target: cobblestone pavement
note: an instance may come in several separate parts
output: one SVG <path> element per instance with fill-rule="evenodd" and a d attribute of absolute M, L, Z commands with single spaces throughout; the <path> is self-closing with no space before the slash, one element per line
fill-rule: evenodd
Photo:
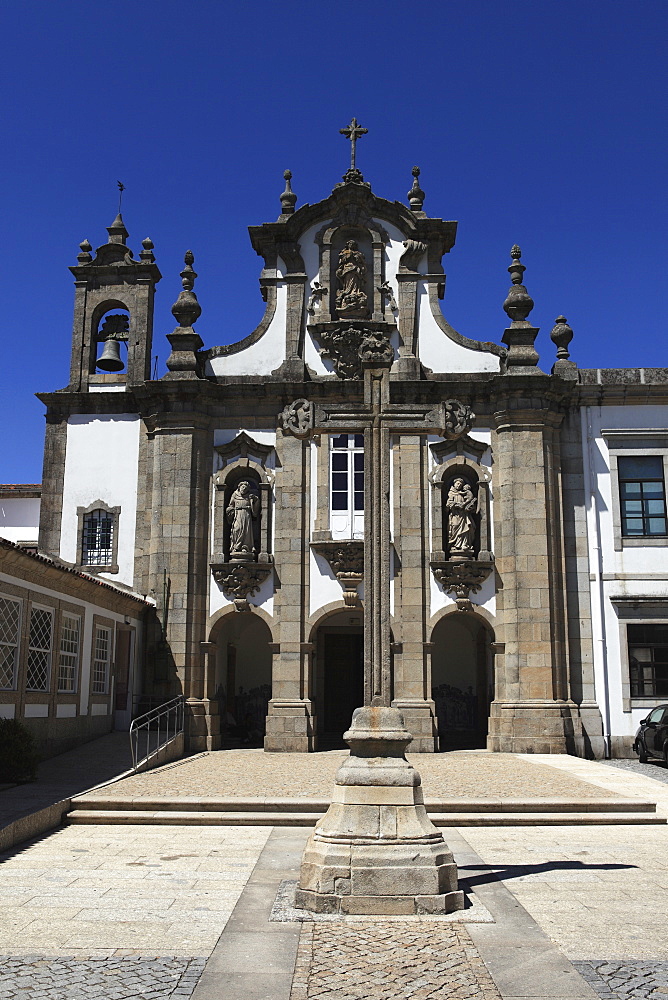
<path fill-rule="evenodd" d="M 261 750 L 227 750 L 200 754 L 117 782 L 95 793 L 96 797 L 140 796 L 249 796 L 330 797 L 335 773 L 347 751 L 335 751 L 307 754 L 266 754 Z M 480 752 L 461 751 L 449 753 L 409 755 L 409 759 L 420 772 L 426 797 L 459 797 L 481 799 L 536 797 L 604 797 L 615 794 L 543 763 L 525 760 L 516 755 Z"/>
<path fill-rule="evenodd" d="M 187 1000 L 191 995 L 201 975 L 206 960 L 202 958 L 143 956 L 81 959 L 65 956 L 55 959 L 43 956 L 0 958 L 0 997 L 4 1000 L 83 1000 L 130 1000 L 138 997 L 144 1000 Z"/>
<path fill-rule="evenodd" d="M 14 957 L 39 954 L 54 957 L 68 955 L 87 959 L 148 954 L 188 958 L 208 956 L 225 926 L 269 835 L 270 827 L 238 828 L 74 825 L 0 855 L 0 954 Z"/>
<path fill-rule="evenodd" d="M 603 1000 L 663 1000 L 668 997 L 668 962 L 628 962 L 595 961 L 587 962 L 581 961 L 573 963 L 579 972 Z"/>
<path fill-rule="evenodd" d="M 658 761 L 645 764 L 641 764 L 637 759 L 619 759 L 617 760 L 602 761 L 605 765 L 619 768 L 631 773 L 640 774 L 650 777 L 662 782 L 668 783 L 668 769 L 663 763 Z"/>
<path fill-rule="evenodd" d="M 393 922 L 376 920 L 351 924 L 302 924 L 290 1000 L 436 1000 L 447 997 L 453 1000 L 499 1000 L 500 996 L 467 931 L 461 926 L 431 925 L 427 928 L 408 921 Z"/>

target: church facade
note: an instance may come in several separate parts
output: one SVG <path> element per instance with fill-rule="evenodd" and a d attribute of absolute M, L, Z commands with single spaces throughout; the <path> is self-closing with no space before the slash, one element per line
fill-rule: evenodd
<path fill-rule="evenodd" d="M 251 246 L 263 261 L 259 284 L 267 309 L 258 327 L 235 344 L 206 347 L 194 327 L 199 317 L 193 254 L 186 254 L 165 376 L 151 378 L 154 294 L 161 277 L 149 239 L 135 258 L 120 214 L 97 250 L 84 240 L 74 267 L 75 299 L 70 382 L 66 388 L 42 394 L 47 422 L 38 549 L 146 597 L 152 608 L 144 629 L 144 693 L 165 699 L 182 692 L 187 699 L 190 747 L 204 749 L 251 743 L 272 751 L 306 751 L 339 746 L 353 710 L 374 695 L 368 649 L 387 625 L 386 687 L 413 735 L 412 751 L 484 746 L 510 752 L 629 753 L 637 720 L 668 695 L 668 591 L 665 468 L 668 452 L 668 373 L 663 370 L 579 370 L 568 354 L 572 331 L 562 316 L 551 333 L 557 353 L 547 372 L 539 364 L 520 249 L 511 249 L 505 328 L 498 343 L 474 341 L 452 328 L 443 315 L 444 256 L 454 248 L 457 224 L 425 214 L 417 167 L 406 204 L 376 196 L 354 163 L 325 200 L 298 208 L 288 172 L 277 221 L 250 227 Z M 379 624 L 367 614 L 372 589 L 388 599 L 373 605 Z"/>

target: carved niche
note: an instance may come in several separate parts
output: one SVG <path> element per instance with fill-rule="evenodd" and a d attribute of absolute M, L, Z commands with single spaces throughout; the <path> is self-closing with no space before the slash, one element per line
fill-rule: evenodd
<path fill-rule="evenodd" d="M 383 363 L 394 360 L 394 352 L 389 339 L 396 326 L 394 315 L 396 304 L 385 275 L 385 246 L 390 242 L 387 232 L 358 205 L 352 204 L 347 206 L 315 236 L 319 246 L 320 264 L 318 280 L 314 282 L 309 307 L 309 329 L 319 342 L 321 356 L 330 361 L 337 376 L 343 379 L 362 379 L 362 356 L 372 351 L 384 353 Z"/>
<path fill-rule="evenodd" d="M 446 402 L 447 418 L 445 432 L 446 440 L 431 447 L 438 464 L 428 476 L 432 485 L 434 544 L 430 564 L 435 577 L 447 592 L 453 593 L 458 609 L 463 611 L 472 609 L 470 593 L 477 593 L 493 569 L 494 557 L 491 550 L 490 487 L 491 475 L 488 469 L 479 463 L 488 446 L 471 438 L 467 433 L 473 422 L 474 416 L 468 407 L 454 399 Z"/>
<path fill-rule="evenodd" d="M 249 610 L 248 597 L 256 593 L 272 570 L 271 529 L 273 473 L 266 463 L 274 453 L 273 447 L 260 444 L 242 431 L 232 442 L 215 449 L 223 465 L 213 476 L 214 498 L 214 527 L 212 573 L 216 582 L 239 611 Z"/>

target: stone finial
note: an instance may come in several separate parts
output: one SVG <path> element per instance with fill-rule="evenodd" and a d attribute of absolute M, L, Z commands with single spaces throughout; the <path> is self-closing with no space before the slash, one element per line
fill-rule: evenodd
<path fill-rule="evenodd" d="M 91 250 L 92 252 L 92 245 L 88 239 L 84 239 L 80 244 L 80 252 L 77 256 L 77 259 L 80 265 L 82 265 L 90 263 L 92 259 Z"/>
<path fill-rule="evenodd" d="M 570 360 L 570 355 L 568 347 L 573 337 L 573 330 L 568 324 L 564 316 L 560 314 L 555 321 L 555 325 L 550 334 L 552 340 L 557 347 L 557 359 L 551 370 L 553 375 L 558 375 L 567 380 L 578 380 L 578 371 L 576 363 Z"/>
<path fill-rule="evenodd" d="M 129 234 L 124 224 L 120 211 L 110 226 L 106 228 L 109 235 L 109 242 L 112 243 L 126 244 Z"/>
<path fill-rule="evenodd" d="M 502 307 L 513 322 L 524 322 L 535 305 L 522 282 L 526 267 L 521 263 L 521 251 L 519 246 L 514 245 L 510 252 L 512 263 L 507 269 L 511 276 L 512 285 Z"/>
<path fill-rule="evenodd" d="M 176 302 L 172 307 L 172 313 L 181 327 L 191 327 L 201 314 L 201 307 L 193 290 L 197 275 L 192 266 L 194 259 L 193 253 L 189 249 L 184 256 L 185 267 L 180 273 L 183 289 Z"/>
<path fill-rule="evenodd" d="M 568 324 L 565 317 L 562 315 L 556 318 L 555 323 L 550 335 L 553 342 L 557 347 L 557 358 L 560 360 L 566 360 L 571 356 L 568 347 L 573 337 L 573 330 Z"/>
<path fill-rule="evenodd" d="M 515 245 L 510 249 L 511 264 L 508 268 L 512 283 L 503 305 L 504 309 L 511 321 L 510 325 L 505 331 L 502 339 L 509 349 L 507 357 L 506 370 L 508 374 L 517 374 L 526 373 L 527 368 L 536 368 L 539 357 L 533 345 L 539 329 L 533 327 L 527 318 L 534 306 L 534 302 L 522 282 L 525 268 L 521 261 L 521 251 L 519 246 Z"/>
<path fill-rule="evenodd" d="M 425 193 L 420 187 L 418 179 L 420 175 L 420 169 L 417 165 L 412 168 L 412 174 L 414 179 L 412 187 L 407 196 L 411 210 L 414 212 L 422 212 L 423 204 L 425 197 Z"/>
<path fill-rule="evenodd" d="M 285 189 L 280 197 L 283 215 L 293 214 L 295 210 L 295 205 L 297 200 L 297 196 L 292 190 L 291 185 L 292 173 L 289 169 L 285 170 L 283 175 L 286 183 Z"/>
<path fill-rule="evenodd" d="M 155 262 L 155 257 L 153 253 L 154 245 L 151 239 L 147 237 L 142 242 L 142 250 L 140 254 L 140 259 L 148 263 L 152 263 Z"/>

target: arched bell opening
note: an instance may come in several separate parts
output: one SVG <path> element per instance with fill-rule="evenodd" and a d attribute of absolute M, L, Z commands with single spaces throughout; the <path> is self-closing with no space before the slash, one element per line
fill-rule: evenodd
<path fill-rule="evenodd" d="M 493 634 L 485 621 L 476 614 L 457 612 L 443 617 L 435 626 L 432 635 L 431 670 L 432 696 L 435 704 L 440 751 L 486 747 L 490 705 L 493 698 L 494 688 L 492 644 L 494 640 Z"/>
<path fill-rule="evenodd" d="M 130 318 L 129 311 L 122 303 L 108 302 L 99 307 L 94 318 L 94 341 L 98 346 L 94 369 L 106 373 L 120 373 L 125 370 L 127 363 L 127 348 L 130 331 Z"/>
<path fill-rule="evenodd" d="M 218 701 L 221 725 L 221 745 L 223 749 L 247 747 L 262 747 L 266 730 L 266 720 L 272 689 L 272 654 L 270 644 L 272 640 L 270 629 L 259 616 L 251 613 L 234 613 L 221 619 L 211 638 L 216 645 L 216 662 L 214 699 Z"/>

